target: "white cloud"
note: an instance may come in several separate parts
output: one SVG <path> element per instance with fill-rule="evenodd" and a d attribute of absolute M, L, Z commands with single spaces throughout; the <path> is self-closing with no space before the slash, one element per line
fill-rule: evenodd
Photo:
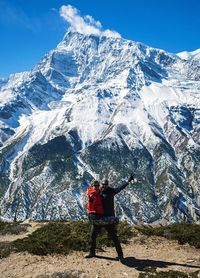
<path fill-rule="evenodd" d="M 90 25 L 96 26 L 98 29 L 101 29 L 102 27 L 101 23 L 99 21 L 95 21 L 95 20 L 92 16 L 88 15 L 87 14 L 84 18 L 86 22 Z"/>
<path fill-rule="evenodd" d="M 118 32 L 111 30 L 107 29 L 103 32 L 103 36 L 104 35 L 107 37 L 121 38 L 121 36 Z"/>
<path fill-rule="evenodd" d="M 100 22 L 95 20 L 92 16 L 88 15 L 87 15 L 83 17 L 81 16 L 79 11 L 74 7 L 70 5 L 65 6 L 64 4 L 60 9 L 60 14 L 69 24 L 70 25 L 69 30 L 81 33 L 87 35 L 93 34 L 98 36 L 103 35 L 109 37 L 121 38 L 120 34 L 114 31 L 110 30 L 102 30 L 102 26 Z"/>

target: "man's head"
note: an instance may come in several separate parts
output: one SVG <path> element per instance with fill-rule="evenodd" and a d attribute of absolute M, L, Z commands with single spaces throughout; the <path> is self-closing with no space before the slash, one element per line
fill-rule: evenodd
<path fill-rule="evenodd" d="M 92 184 L 92 186 L 97 187 L 101 186 L 100 185 L 99 181 L 98 180 L 94 180 Z"/>
<path fill-rule="evenodd" d="M 102 184 L 101 188 L 103 189 L 107 189 L 107 188 L 109 185 L 109 181 L 106 179 L 104 179 L 103 181 L 102 179 L 101 186 Z"/>

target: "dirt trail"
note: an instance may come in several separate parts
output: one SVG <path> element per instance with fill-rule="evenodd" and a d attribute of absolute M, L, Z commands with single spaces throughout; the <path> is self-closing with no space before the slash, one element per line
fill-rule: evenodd
<path fill-rule="evenodd" d="M 155 267 L 158 271 L 160 270 L 164 271 L 173 270 L 181 271 L 187 273 L 196 271 L 200 271 L 200 250 L 194 248 L 188 245 L 178 245 L 178 243 L 174 241 L 170 241 L 166 239 L 157 237 L 152 237 L 148 238 L 144 236 L 137 236 L 127 245 L 123 245 L 125 260 L 122 264 L 114 259 L 116 255 L 114 248 L 105 248 L 104 252 L 97 252 L 98 257 L 90 259 L 84 259 L 84 252 L 74 252 L 66 256 L 61 255 L 47 256 L 38 256 L 27 253 L 13 253 L 8 257 L 0 260 L 0 277 L 5 278 L 10 277 L 14 278 L 23 277 L 23 278 L 50 277 L 53 273 L 57 272 L 57 276 L 55 275 L 52 277 L 69 277 L 92 278 L 109 278 L 113 277 L 117 278 L 126 277 L 138 277 L 140 272 L 149 267 Z M 41 224 L 35 224 L 30 229 L 28 233 L 38 228 Z M 59 276 L 59 273 L 71 273 L 71 276 Z M 15 238 L 7 236 L 7 240 L 14 240 Z M 0 241 L 5 240 L 5 237 L 0 236 Z"/>

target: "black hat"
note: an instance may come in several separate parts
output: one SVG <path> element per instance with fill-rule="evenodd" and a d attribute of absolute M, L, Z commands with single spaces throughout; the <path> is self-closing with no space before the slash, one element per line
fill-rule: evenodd
<path fill-rule="evenodd" d="M 94 180 L 92 184 L 94 186 L 99 186 L 100 184 L 98 180 Z"/>

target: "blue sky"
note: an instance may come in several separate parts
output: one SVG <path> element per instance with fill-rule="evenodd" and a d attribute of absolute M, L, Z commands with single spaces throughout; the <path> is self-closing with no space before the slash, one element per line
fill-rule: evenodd
<path fill-rule="evenodd" d="M 180 52 L 185 50 L 190 51 L 200 48 L 200 0 L 96 0 L 73 0 L 69 1 L 53 0 L 0 0 L 0 36 L 1 40 L 0 47 L 0 77 L 4 77 L 12 73 L 30 70 L 43 56 L 48 51 L 56 46 L 62 38 L 69 26 L 66 20 L 61 16 L 59 11 L 61 6 L 71 5 L 80 11 L 79 16 L 91 15 L 95 20 L 100 22 L 104 30 L 109 29 L 120 33 L 123 38 L 141 42 L 154 47 L 164 49 L 173 53 Z"/>

